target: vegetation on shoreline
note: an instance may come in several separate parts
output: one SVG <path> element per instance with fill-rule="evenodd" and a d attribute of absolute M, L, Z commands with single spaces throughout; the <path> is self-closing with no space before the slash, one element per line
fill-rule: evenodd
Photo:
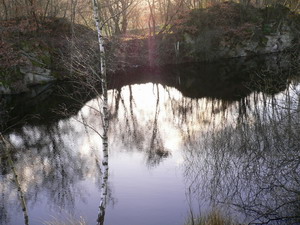
<path fill-rule="evenodd" d="M 181 55 L 183 55 L 191 60 L 204 61 L 210 61 L 225 58 L 245 56 L 282 51 L 299 43 L 300 22 L 300 15 L 281 5 L 276 5 L 265 8 L 257 8 L 251 5 L 247 7 L 243 5 L 232 2 L 227 2 L 216 4 L 209 8 L 203 9 L 194 9 L 190 12 L 179 15 L 170 28 L 169 32 L 173 35 L 173 42 L 181 42 Z"/>
<path fill-rule="evenodd" d="M 210 8 L 195 8 L 182 10 L 173 15 L 171 21 L 152 37 L 147 36 L 139 37 L 125 34 L 107 37 L 107 55 L 108 71 L 112 72 L 136 66 L 150 66 L 197 61 L 208 61 L 241 56 L 272 52 L 275 45 L 283 45 L 273 51 L 279 51 L 286 49 L 285 42 L 289 45 L 290 40 L 297 44 L 298 38 L 291 40 L 289 33 L 299 34 L 300 26 L 300 15 L 281 5 L 276 5 L 265 8 L 257 8 L 253 6 L 230 2 L 213 4 Z M 71 80 L 78 76 L 83 78 L 97 70 L 97 44 L 94 40 L 96 33 L 87 26 L 74 23 L 65 18 L 45 17 L 37 20 L 32 17 L 19 17 L 6 20 L 0 20 L 1 33 L 0 48 L 0 87 L 9 87 L 17 93 L 26 91 L 28 87 L 24 83 L 24 71 L 30 73 L 38 68 L 40 70 L 51 71 L 51 76 L 57 79 L 63 79 L 72 73 Z M 267 39 L 267 35 L 278 35 L 271 40 Z M 278 36 L 283 35 L 283 40 L 275 41 Z M 89 25 L 89 21 L 84 24 Z"/>
<path fill-rule="evenodd" d="M 223 30 L 228 37 L 235 36 L 242 38 L 251 36 L 255 30 L 261 28 L 264 33 L 267 34 L 273 33 L 278 31 L 283 22 L 286 22 L 294 28 L 299 28 L 300 15 L 291 11 L 286 7 L 281 4 L 269 6 L 265 8 L 257 8 L 251 5 L 247 7 L 237 3 L 231 2 L 226 2 L 224 3 L 216 4 L 211 7 L 203 9 L 194 9 L 189 12 L 179 15 L 177 20 L 175 20 L 171 27 L 170 31 L 181 34 L 184 33 L 188 33 L 192 35 L 198 35 L 208 29 L 217 29 Z M 272 27 L 266 27 L 271 24 L 274 26 Z"/>
<path fill-rule="evenodd" d="M 236 225 L 239 224 L 235 222 L 229 217 L 224 215 L 224 214 L 217 210 L 212 210 L 212 211 L 204 215 L 202 215 L 190 218 L 188 222 L 184 225 Z"/>

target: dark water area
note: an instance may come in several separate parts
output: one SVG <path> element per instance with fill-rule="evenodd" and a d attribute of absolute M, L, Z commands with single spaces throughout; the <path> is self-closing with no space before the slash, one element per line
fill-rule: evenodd
<path fill-rule="evenodd" d="M 225 60 L 220 62 L 208 63 L 196 63 L 184 64 L 153 68 L 143 68 L 129 69 L 110 76 L 108 87 L 111 90 L 115 90 L 119 91 L 124 86 L 149 83 L 160 84 L 164 86 L 173 87 L 182 93 L 183 96 L 190 98 L 201 98 L 216 99 L 230 102 L 239 101 L 246 97 L 254 91 L 259 91 L 272 95 L 284 90 L 292 77 L 295 76 L 294 66 L 295 60 L 291 54 L 259 56 L 251 58 L 244 58 Z M 4 96 L 0 96 L 0 108 L 2 128 L 0 125 L 0 131 L 24 123 L 51 123 L 69 115 L 77 113 L 86 102 L 96 97 L 94 93 L 88 88 L 75 82 L 58 82 L 45 85 L 33 87 L 30 92 L 19 95 Z M 62 111 L 62 105 L 66 113 L 56 113 Z"/>
<path fill-rule="evenodd" d="M 210 64 L 191 64 L 127 71 L 110 77 L 109 90 L 110 127 L 109 132 L 109 158 L 108 203 L 105 214 L 104 225 L 173 225 L 196 224 L 198 218 L 203 219 L 209 215 L 216 215 L 224 221 L 228 220 L 235 224 L 300 224 L 300 204 L 299 184 L 300 176 L 300 93 L 299 78 L 288 56 L 271 55 L 267 57 L 233 60 Z M 28 214 L 29 224 L 96 224 L 100 197 L 101 181 L 102 141 L 98 133 L 102 133 L 101 96 L 95 96 L 87 89 L 68 82 L 33 88 L 31 93 L 1 98 L 1 127 L 3 135 L 14 147 L 4 148 L 4 142 L 0 142 L 0 224 L 26 224 L 24 218 Z"/>

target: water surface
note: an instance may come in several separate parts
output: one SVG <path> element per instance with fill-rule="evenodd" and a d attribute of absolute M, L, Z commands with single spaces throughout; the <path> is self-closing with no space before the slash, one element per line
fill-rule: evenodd
<path fill-rule="evenodd" d="M 105 215 L 105 225 L 154 225 L 181 225 L 197 216 L 205 216 L 214 211 L 238 223 L 261 222 L 290 224 L 299 222 L 299 178 L 300 143 L 299 104 L 300 88 L 296 80 L 288 77 L 284 74 L 274 73 L 265 79 L 252 78 L 253 70 L 243 73 L 247 78 L 231 75 L 241 68 L 235 69 L 223 73 L 222 91 L 211 71 L 223 71 L 224 67 L 215 65 L 210 67 L 198 65 L 194 72 L 163 75 L 166 71 L 148 71 L 147 75 L 133 76 L 110 88 L 109 95 L 110 119 L 109 142 L 109 200 Z M 41 103 L 46 113 L 11 128 L 6 124 L 5 136 L 14 146 L 10 153 L 22 192 L 25 197 L 30 224 L 42 224 L 51 221 L 76 221 L 83 220 L 88 224 L 96 224 L 100 196 L 102 145 L 100 136 L 102 124 L 101 108 L 101 96 L 89 96 L 81 99 L 79 106 L 64 105 L 68 114 L 50 117 L 49 110 Z M 0 224 L 24 224 L 24 216 L 22 210 L 20 196 L 12 170 L 7 161 L 4 152 L 1 156 L 0 197 Z M 22 107 L 23 112 L 22 116 L 26 115 L 27 108 Z M 43 119 L 42 115 L 49 115 L 49 119 Z M 8 116 L 16 115 L 13 109 Z"/>

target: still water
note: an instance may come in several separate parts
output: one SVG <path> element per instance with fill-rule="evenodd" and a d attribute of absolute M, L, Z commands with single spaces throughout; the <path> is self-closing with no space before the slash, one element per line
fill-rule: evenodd
<path fill-rule="evenodd" d="M 108 203 L 105 214 L 104 225 L 177 225 L 192 224 L 191 220 L 214 213 L 235 224 L 244 223 L 295 224 L 299 223 L 300 191 L 300 88 L 296 77 L 289 78 L 284 74 L 275 73 L 254 78 L 247 73 L 247 78 L 228 75 L 241 70 L 229 70 L 217 80 L 211 71 L 220 70 L 220 65 L 209 67 L 201 65 L 206 70 L 199 70 L 200 64 L 192 75 L 178 71 L 170 76 L 163 76 L 155 70 L 131 80 L 110 88 L 109 93 L 110 122 L 109 139 L 109 156 Z M 81 224 L 96 224 L 100 199 L 102 144 L 100 135 L 102 131 L 101 96 L 90 96 L 78 107 L 66 116 L 64 112 L 69 110 L 70 105 L 64 105 L 55 119 L 45 120 L 40 116 L 5 130 L 4 135 L 15 147 L 9 149 L 12 164 L 8 164 L 7 153 L 1 152 L 0 201 L 0 224 L 24 224 L 23 204 L 20 195 L 24 197 L 30 224 Z"/>

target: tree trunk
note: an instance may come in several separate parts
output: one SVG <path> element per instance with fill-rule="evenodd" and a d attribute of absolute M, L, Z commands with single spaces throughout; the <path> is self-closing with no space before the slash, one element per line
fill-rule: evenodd
<path fill-rule="evenodd" d="M 94 17 L 95 22 L 98 35 L 98 39 L 100 54 L 100 60 L 101 76 L 99 76 L 102 85 L 103 101 L 102 114 L 103 112 L 103 133 L 102 137 L 103 153 L 102 165 L 101 169 L 102 173 L 101 188 L 101 192 L 99 208 L 98 220 L 98 224 L 103 224 L 107 199 L 107 190 L 108 168 L 108 129 L 109 125 L 108 116 L 108 106 L 107 87 L 106 66 L 105 55 L 104 42 L 102 34 L 102 27 L 100 24 L 99 13 L 98 0 L 92 0 L 93 5 Z"/>
<path fill-rule="evenodd" d="M 39 28 L 39 22 L 37 13 L 37 9 L 35 8 L 37 8 L 36 1 L 33 0 L 29 0 L 30 5 L 30 9 L 29 11 L 30 15 L 34 20 L 36 24 L 37 28 L 38 30 Z"/>
<path fill-rule="evenodd" d="M 5 20 L 8 20 L 8 13 L 7 6 L 5 0 L 2 0 L 3 5 L 4 9 L 5 16 Z"/>

